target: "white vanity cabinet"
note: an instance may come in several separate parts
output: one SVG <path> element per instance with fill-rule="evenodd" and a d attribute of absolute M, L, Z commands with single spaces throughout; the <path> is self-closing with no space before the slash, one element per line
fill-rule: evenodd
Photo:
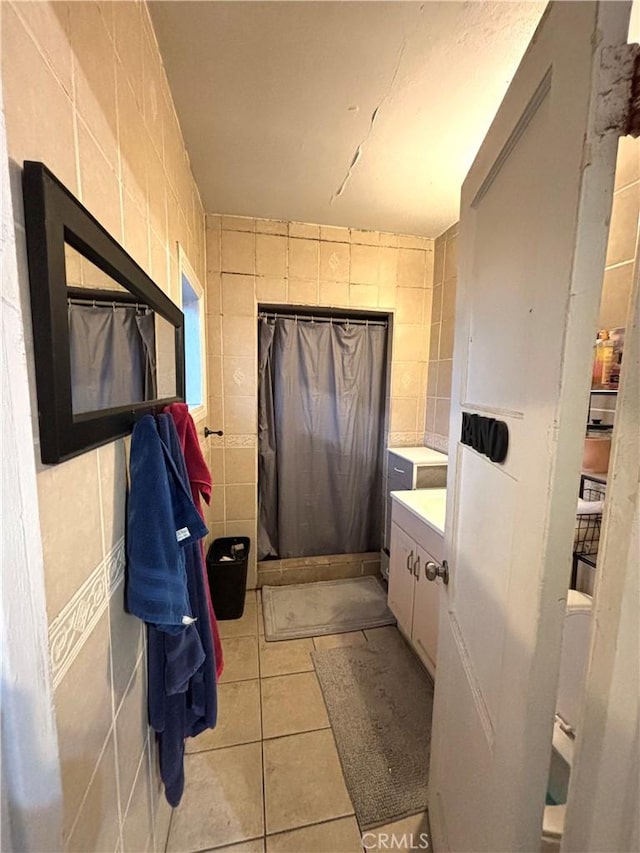
<path fill-rule="evenodd" d="M 414 566 L 417 555 L 417 546 L 413 539 L 409 536 L 396 524 L 392 522 L 391 533 L 391 553 L 389 571 L 388 596 L 388 603 L 390 608 L 397 620 L 398 625 L 407 637 L 411 638 L 412 628 L 415 582 Z"/>
<path fill-rule="evenodd" d="M 432 675 L 436 674 L 439 602 L 442 580 L 430 581 L 426 578 L 425 565 L 430 561 L 440 564 L 443 558 L 444 515 L 447 489 L 427 489 L 408 492 L 394 492 L 392 498 L 392 515 L 389 574 L 388 603 L 398 622 L 398 626 Z"/>
<path fill-rule="evenodd" d="M 445 487 L 447 480 L 447 455 L 426 447 L 408 447 L 404 448 L 387 448 L 387 469 L 385 511 L 385 521 L 383 533 L 383 550 L 391 551 L 391 519 L 392 511 L 391 492 L 401 490 L 429 489 Z"/>

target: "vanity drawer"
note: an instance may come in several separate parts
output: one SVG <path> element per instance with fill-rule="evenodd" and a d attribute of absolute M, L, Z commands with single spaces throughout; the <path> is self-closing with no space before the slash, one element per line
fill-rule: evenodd
<path fill-rule="evenodd" d="M 390 452 L 388 456 L 388 470 L 387 474 L 388 486 L 388 491 L 399 490 L 410 490 L 414 488 L 414 465 L 410 462 Z"/>

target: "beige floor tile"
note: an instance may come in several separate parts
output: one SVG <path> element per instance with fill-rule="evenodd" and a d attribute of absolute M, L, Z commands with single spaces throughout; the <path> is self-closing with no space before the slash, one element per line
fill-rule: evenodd
<path fill-rule="evenodd" d="M 258 656 L 258 641 L 256 637 L 243 637 L 239 638 L 228 638 L 223 640 L 224 668 L 220 683 L 226 683 L 244 680 L 255 679 L 259 677 Z"/>
<path fill-rule="evenodd" d="M 399 630 L 394 626 L 385 626 L 380 628 L 369 629 L 364 631 L 367 641 L 376 644 L 382 644 L 389 640 L 393 641 L 397 640 L 398 636 L 401 636 Z"/>
<path fill-rule="evenodd" d="M 316 649 L 327 649 L 346 646 L 359 646 L 366 645 L 367 641 L 363 631 L 357 631 L 355 632 L 348 632 L 337 634 L 318 636 L 313 638 L 314 645 Z"/>
<path fill-rule="evenodd" d="M 255 680 L 221 683 L 218 687 L 218 721 L 215 729 L 203 731 L 198 737 L 186 739 L 186 752 L 190 753 L 258 741 L 262 739 L 260 692 L 260 682 Z"/>
<path fill-rule="evenodd" d="M 362 846 L 360 833 L 356 819 L 352 816 L 305 827 L 270 836 L 266 839 L 267 853 L 317 853 L 362 853 Z"/>
<path fill-rule="evenodd" d="M 240 619 L 230 620 L 219 620 L 218 625 L 221 638 L 256 636 L 258 632 L 257 613 L 257 606 L 255 601 L 247 601 L 245 604 L 243 615 Z"/>
<path fill-rule="evenodd" d="M 265 838 L 253 839 L 255 840 L 246 841 L 231 845 L 217 848 L 206 851 L 203 853 L 264 853 L 265 849 Z"/>
<path fill-rule="evenodd" d="M 268 740 L 263 742 L 264 762 L 265 798 L 267 833 L 271 834 L 353 814 L 353 808 L 344 781 L 331 729 L 316 731 Z"/>
<path fill-rule="evenodd" d="M 259 636 L 260 664 L 260 671 L 261 677 L 266 677 L 313 670 L 313 664 L 310 655 L 314 648 L 312 639 L 303 639 L 273 642 L 267 642 Z"/>
<path fill-rule="evenodd" d="M 261 679 L 263 723 L 264 738 L 270 738 L 329 727 L 329 720 L 317 677 L 313 671 Z"/>
<path fill-rule="evenodd" d="M 180 806 L 174 810 L 166 853 L 189 853 L 231 844 L 262 836 L 264 832 L 261 748 L 259 742 L 189 755 L 185 759 L 185 791 Z"/>
<path fill-rule="evenodd" d="M 423 812 L 418 814 L 381 826 L 363 833 L 363 840 L 367 851 L 380 851 L 384 850 L 409 851 L 431 851 L 429 826 L 427 813 Z"/>

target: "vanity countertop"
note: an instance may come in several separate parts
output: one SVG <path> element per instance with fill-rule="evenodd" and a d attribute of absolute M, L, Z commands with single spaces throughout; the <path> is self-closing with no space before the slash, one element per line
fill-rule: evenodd
<path fill-rule="evenodd" d="M 413 464 L 424 465 L 432 465 L 437 466 L 446 465 L 448 460 L 448 456 L 438 451 L 422 446 L 418 447 L 388 447 L 389 451 Z"/>
<path fill-rule="evenodd" d="M 446 488 L 429 488 L 427 489 L 418 489 L 407 491 L 397 491 L 391 492 L 391 498 L 410 511 L 414 516 L 428 525 L 440 535 L 444 535 L 446 508 Z"/>

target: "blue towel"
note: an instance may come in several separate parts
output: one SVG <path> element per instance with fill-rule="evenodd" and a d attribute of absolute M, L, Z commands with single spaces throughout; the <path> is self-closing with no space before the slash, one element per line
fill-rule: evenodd
<path fill-rule="evenodd" d="M 129 611 L 148 623 L 156 625 L 159 629 L 174 633 L 182 632 L 193 616 L 188 590 L 185 562 L 185 550 L 207 534 L 207 530 L 195 507 L 188 487 L 176 466 L 175 456 L 161 439 L 155 419 L 150 415 L 145 415 L 136 424 L 133 431 L 130 459 L 131 485 L 127 509 L 127 603 Z"/>
<path fill-rule="evenodd" d="M 216 663 L 208 609 L 201 549 L 195 537 L 191 536 L 183 549 L 185 573 L 190 610 L 196 621 L 190 625 L 178 636 L 159 630 L 152 624 L 148 625 L 149 717 L 158 742 L 161 774 L 168 802 L 174 807 L 179 804 L 184 788 L 184 739 L 216 725 L 217 713 Z M 187 489 L 188 483 L 185 462 L 173 420 L 169 415 L 159 415 L 157 429 L 168 458 L 175 470 L 178 485 Z M 198 646 L 202 651 L 201 658 L 197 653 Z M 197 641 L 197 647 L 192 641 L 194 634 Z"/>

